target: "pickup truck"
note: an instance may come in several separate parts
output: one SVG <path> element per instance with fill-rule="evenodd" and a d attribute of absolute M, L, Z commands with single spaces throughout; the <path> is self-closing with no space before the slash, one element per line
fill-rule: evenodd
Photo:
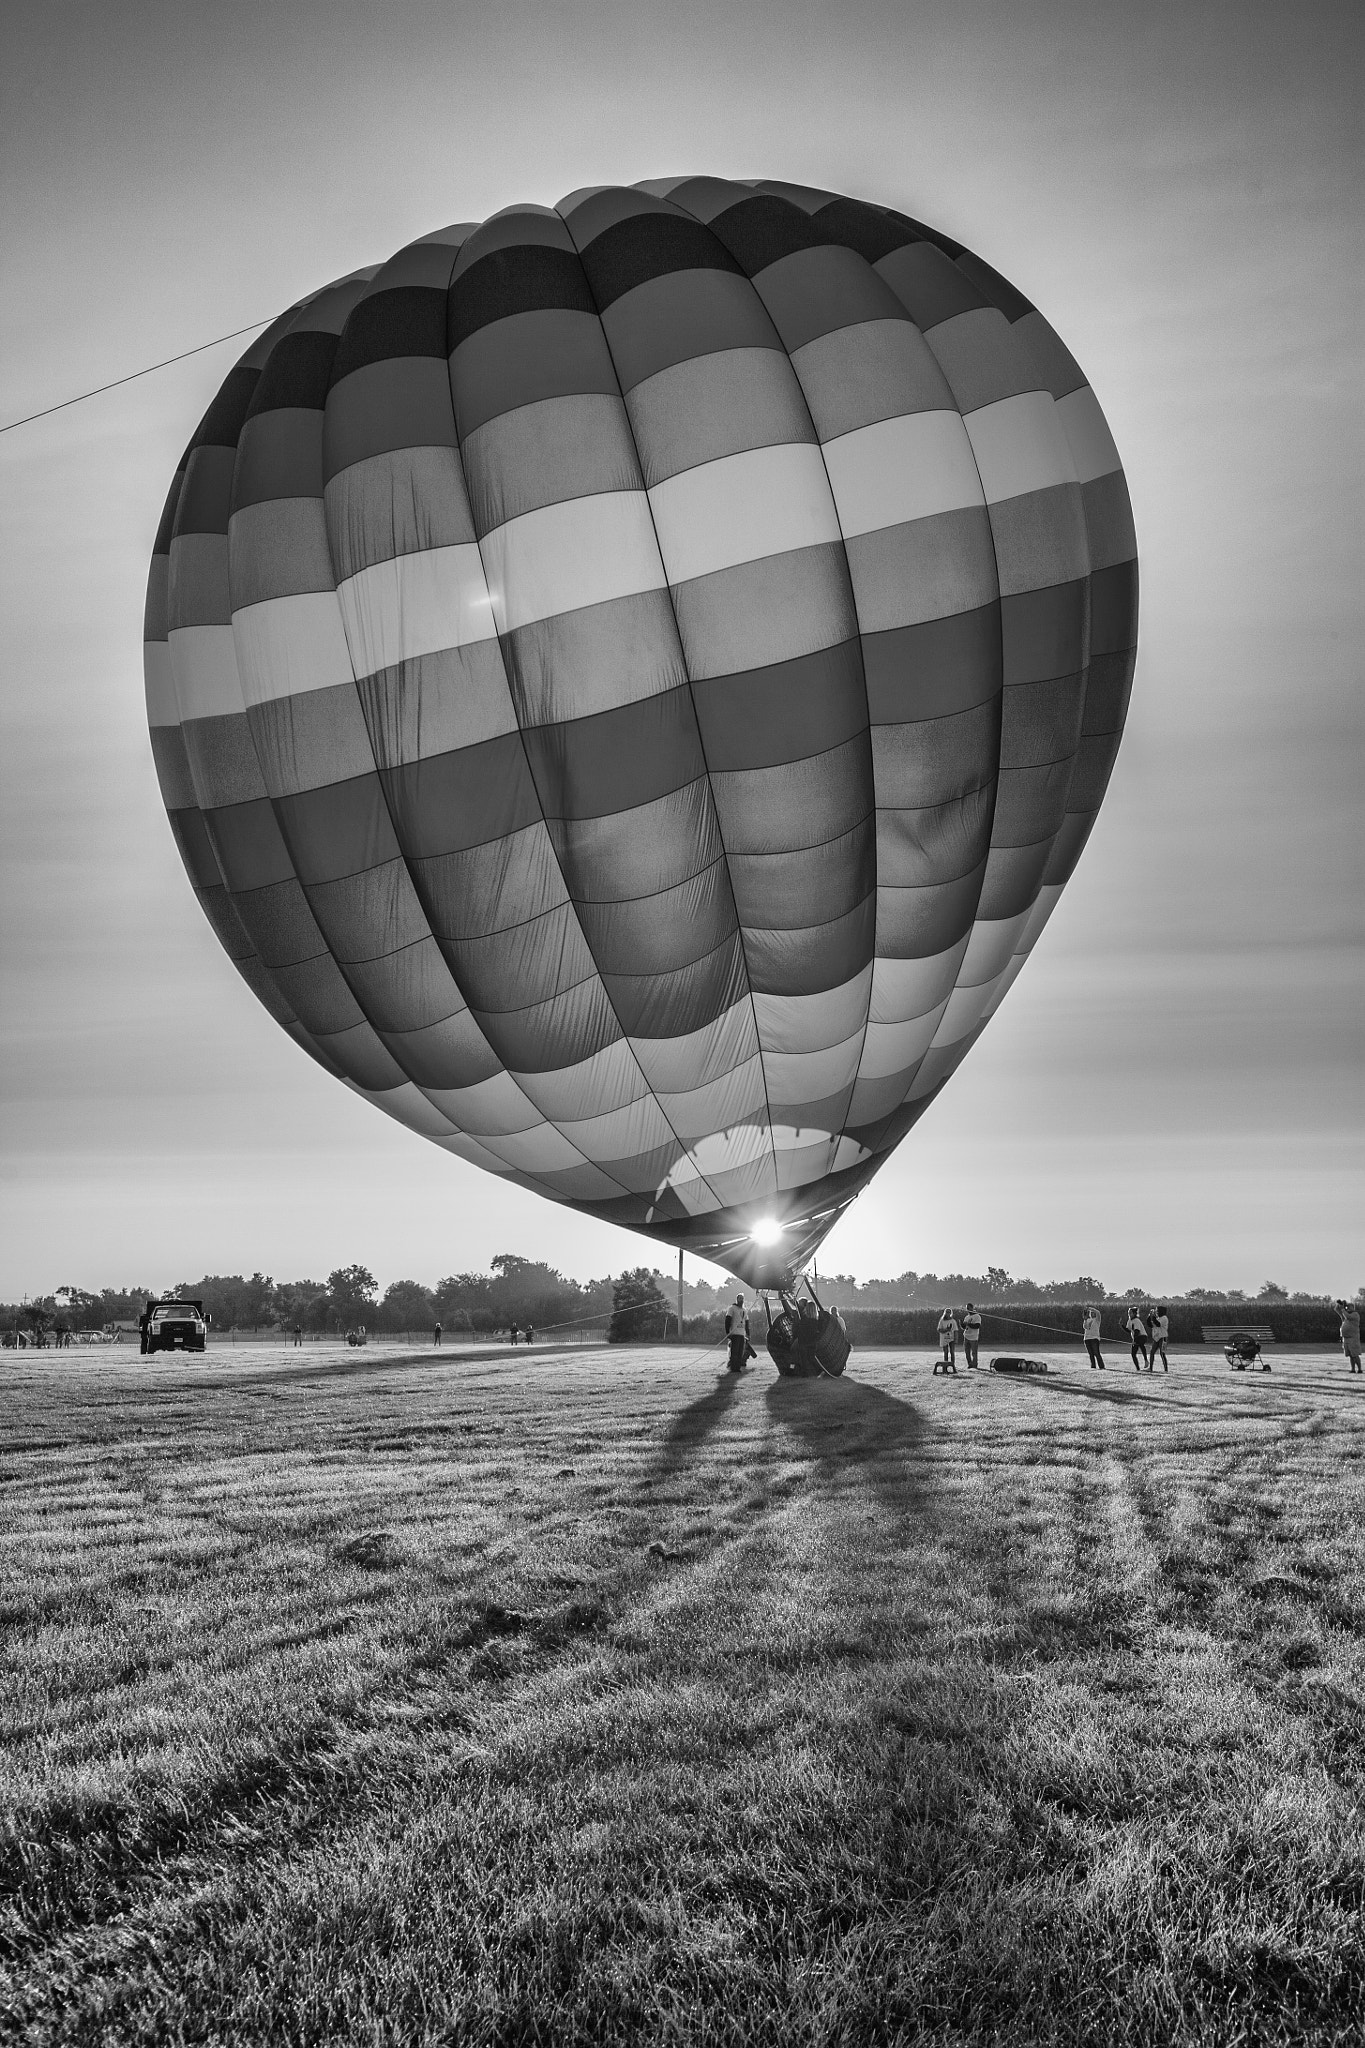
<path fill-rule="evenodd" d="M 145 1355 L 161 1350 L 179 1349 L 202 1352 L 205 1348 L 207 1322 L 201 1301 L 169 1300 L 148 1301 L 144 1316 L 140 1318 L 141 1352 Z"/>

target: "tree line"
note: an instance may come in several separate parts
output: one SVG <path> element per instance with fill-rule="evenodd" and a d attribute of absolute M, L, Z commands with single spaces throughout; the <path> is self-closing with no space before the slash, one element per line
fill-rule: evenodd
<path fill-rule="evenodd" d="M 359 1263 L 336 1268 L 324 1279 L 277 1280 L 258 1271 L 249 1276 L 210 1274 L 166 1288 L 63 1288 L 24 1303 L 0 1304 L 0 1327 L 7 1331 L 95 1331 L 136 1320 L 149 1298 L 174 1296 L 202 1301 L 216 1331 L 299 1327 L 310 1334 L 332 1334 L 363 1325 L 376 1332 L 430 1330 L 439 1319 L 447 1332 L 490 1333 L 530 1324 L 541 1330 L 606 1327 L 613 1336 L 661 1334 L 678 1329 L 676 1276 L 645 1267 L 580 1283 L 546 1263 L 503 1252 L 492 1259 L 489 1271 L 453 1273 L 431 1286 L 415 1279 L 397 1279 L 381 1291 L 370 1269 Z M 1115 1295 L 1093 1276 L 1039 1283 L 990 1265 L 983 1274 L 905 1272 L 893 1278 L 865 1280 L 838 1273 L 819 1276 L 821 1292 L 847 1310 L 929 1308 L 972 1300 L 981 1304 L 1155 1301 L 1160 1290 L 1133 1287 Z M 1326 1300 L 1266 1281 L 1254 1297 L 1240 1290 L 1203 1287 L 1161 1298 L 1233 1308 Z M 687 1278 L 685 1288 L 683 1334 L 705 1327 L 734 1298 L 735 1282 Z"/>

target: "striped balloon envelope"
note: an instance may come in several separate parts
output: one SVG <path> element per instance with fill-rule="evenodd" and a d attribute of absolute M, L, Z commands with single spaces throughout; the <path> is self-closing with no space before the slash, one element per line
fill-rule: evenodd
<path fill-rule="evenodd" d="M 710 1258 L 758 1285 L 801 1265 L 953 1073 L 1024 963 L 1080 854 L 1115 762 L 1136 658 L 1137 552 L 1125 478 L 1096 398 L 1058 335 L 1014 287 L 955 241 L 902 214 L 807 188 L 696 177 L 582 192 L 432 234 L 292 307 L 229 372 L 175 474 L 152 558 L 146 621 L 147 703 L 160 786 L 185 866 L 223 946 L 273 1017 L 325 1068 L 418 1134 L 516 1185 Z"/>

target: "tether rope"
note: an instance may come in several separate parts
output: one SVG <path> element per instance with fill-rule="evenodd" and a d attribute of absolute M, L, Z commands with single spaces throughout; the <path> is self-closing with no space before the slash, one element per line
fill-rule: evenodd
<path fill-rule="evenodd" d="M 1059 1326 L 1039 1324 L 1022 1318 L 1009 1316 L 997 1311 L 983 1311 L 981 1313 L 983 1319 L 997 1320 L 1017 1326 L 1048 1333 L 1061 1335 L 1082 1342 L 1079 1333 Z M 1104 1341 L 1115 1342 L 1112 1337 Z"/>
<path fill-rule="evenodd" d="M 139 379 L 229 341 L 269 325 L 273 315 L 266 319 L 254 321 L 240 328 L 99 386 L 91 388 L 34 413 L 0 425 L 0 433 L 6 433 Z"/>
<path fill-rule="evenodd" d="M 1078 1342 L 1082 1341 L 1080 1333 L 1063 1326 L 1042 1324 L 994 1310 L 981 1310 L 982 1320 L 993 1320 L 1049 1334 L 1055 1334 Z M 532 1324 L 532 1328 L 548 1335 L 554 1332 L 591 1323 L 599 1323 L 608 1327 L 614 1311 L 607 1311 L 550 1324 Z M 900 1314 L 913 1313 L 932 1314 L 932 1309 L 906 1310 L 869 1308 L 864 1310 L 858 1305 L 852 1305 L 845 1313 Z M 677 1321 L 677 1311 L 669 1306 L 665 1311 L 653 1310 L 654 1314 L 664 1313 L 666 1319 Z M 633 1306 L 624 1313 L 639 1312 L 650 1305 Z M 723 1309 L 714 1309 L 707 1314 L 723 1315 Z M 1119 1341 L 1112 1336 L 1105 1341 Z M 714 1348 L 714 1344 L 707 1344 L 706 1349 Z"/>

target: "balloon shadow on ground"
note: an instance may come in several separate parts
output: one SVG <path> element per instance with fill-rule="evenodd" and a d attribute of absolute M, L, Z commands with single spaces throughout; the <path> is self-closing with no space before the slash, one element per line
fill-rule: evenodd
<path fill-rule="evenodd" d="M 766 1390 L 765 1401 L 771 1423 L 794 1438 L 806 1458 L 816 1463 L 830 1480 L 850 1473 L 874 1492 L 885 1508 L 900 1515 L 917 1511 L 924 1503 L 923 1476 L 910 1457 L 929 1439 L 930 1425 L 921 1411 L 904 1399 L 845 1376 L 835 1379 L 802 1380 L 779 1378 Z"/>

